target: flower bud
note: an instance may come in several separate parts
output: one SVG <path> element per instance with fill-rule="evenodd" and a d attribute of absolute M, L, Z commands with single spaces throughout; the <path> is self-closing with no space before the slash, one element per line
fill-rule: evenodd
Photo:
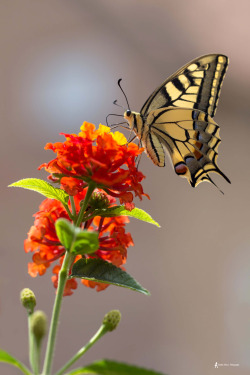
<path fill-rule="evenodd" d="M 39 310 L 38 310 L 32 315 L 31 320 L 31 330 L 38 341 L 42 339 L 45 335 L 47 330 L 47 318 L 44 312 Z"/>
<path fill-rule="evenodd" d="M 110 205 L 109 199 L 108 198 L 105 193 L 97 191 L 94 191 L 88 203 L 91 208 L 96 209 L 104 209 L 109 207 Z"/>
<path fill-rule="evenodd" d="M 20 299 L 23 306 L 27 309 L 28 313 L 32 314 L 36 305 L 36 299 L 35 295 L 32 290 L 31 290 L 28 288 L 24 288 L 20 293 Z"/>
<path fill-rule="evenodd" d="M 111 310 L 111 311 L 107 313 L 104 317 L 103 321 L 103 325 L 106 327 L 107 331 L 112 331 L 117 328 L 117 327 L 119 323 L 121 318 L 121 314 L 119 310 Z"/>

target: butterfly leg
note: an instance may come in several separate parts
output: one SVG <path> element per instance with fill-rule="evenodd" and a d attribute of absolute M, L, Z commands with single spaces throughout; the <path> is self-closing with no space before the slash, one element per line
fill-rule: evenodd
<path fill-rule="evenodd" d="M 142 154 L 142 153 L 138 156 L 137 157 L 138 161 L 137 162 L 136 168 L 138 171 L 139 164 L 141 160 Z M 140 138 L 138 145 L 139 148 L 143 147 L 142 146 L 142 142 Z"/>

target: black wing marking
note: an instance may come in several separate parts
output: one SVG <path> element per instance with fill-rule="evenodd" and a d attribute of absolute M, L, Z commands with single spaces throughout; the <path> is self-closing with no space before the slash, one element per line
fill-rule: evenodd
<path fill-rule="evenodd" d="M 144 104 L 140 112 L 144 118 L 153 110 L 169 106 L 186 108 L 197 109 L 209 114 L 212 117 L 214 117 L 216 110 L 222 84 L 228 64 L 228 59 L 226 56 L 217 54 L 210 54 L 195 59 L 184 66 L 166 80 L 160 87 L 156 89 Z"/>
<path fill-rule="evenodd" d="M 208 173 L 215 172 L 221 175 L 229 182 L 229 180 L 219 168 L 217 164 L 218 153 L 218 149 L 220 142 L 219 131 L 219 127 L 210 116 L 198 110 L 194 110 L 183 108 L 170 108 L 162 109 L 151 112 L 151 123 L 148 123 L 151 135 L 158 139 L 158 143 L 166 147 L 172 160 L 173 165 L 176 173 L 181 176 L 186 177 L 191 185 L 195 187 L 202 181 L 207 180 L 213 183 Z M 157 164 L 157 156 L 155 156 L 153 161 Z"/>

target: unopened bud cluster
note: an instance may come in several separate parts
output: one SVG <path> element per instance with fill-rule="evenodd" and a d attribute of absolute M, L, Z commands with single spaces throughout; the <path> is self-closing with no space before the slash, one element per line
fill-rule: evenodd
<path fill-rule="evenodd" d="M 108 208 L 110 204 L 110 203 L 107 197 L 104 193 L 96 191 L 92 194 L 92 195 L 89 201 L 89 206 L 94 209 L 101 209 Z"/>
<path fill-rule="evenodd" d="M 108 331 L 113 331 L 117 327 L 119 323 L 121 318 L 121 314 L 119 310 L 111 310 L 111 311 L 107 313 L 104 317 L 103 321 L 103 325 L 105 326 Z"/>
<path fill-rule="evenodd" d="M 31 330 L 36 338 L 37 340 L 41 340 L 45 335 L 47 330 L 47 318 L 44 312 L 39 310 L 38 310 L 32 315 L 31 320 Z"/>
<path fill-rule="evenodd" d="M 20 299 L 23 306 L 27 309 L 28 313 L 33 313 L 34 309 L 36 305 L 36 299 L 35 295 L 32 290 L 31 290 L 28 288 L 24 288 L 20 293 Z"/>

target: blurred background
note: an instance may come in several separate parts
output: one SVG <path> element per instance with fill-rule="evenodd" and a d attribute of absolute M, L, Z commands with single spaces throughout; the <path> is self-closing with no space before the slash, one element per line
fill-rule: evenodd
<path fill-rule="evenodd" d="M 111 286 L 101 294 L 80 285 L 73 296 L 64 298 L 55 357 L 56 370 L 92 336 L 107 311 L 116 308 L 122 311 L 122 320 L 118 329 L 104 338 L 79 362 L 78 366 L 89 363 L 95 359 L 106 358 L 127 362 L 164 372 L 171 375 L 250 374 L 250 222 L 249 124 L 250 56 L 249 1 L 204 0 L 174 1 L 128 0 L 124 1 L 94 0 L 0 0 L 0 24 L 1 62 L 0 79 L 2 187 L 0 277 L 0 346 L 28 364 L 26 313 L 18 302 L 21 288 L 30 287 L 39 299 L 37 306 L 50 316 L 55 292 L 50 279 L 52 272 L 50 268 L 44 277 L 31 278 L 27 273 L 27 265 L 32 255 L 24 253 L 23 243 L 42 198 L 39 194 L 19 189 L 6 188 L 11 182 L 27 177 L 46 178 L 46 174 L 36 168 L 53 157 L 52 153 L 43 149 L 46 143 L 63 140 L 59 132 L 78 133 L 82 122 L 104 123 L 107 113 L 123 113 L 111 103 L 116 99 L 126 107 L 125 101 L 117 85 L 117 79 L 121 78 L 132 110 L 138 111 L 154 89 L 181 66 L 200 55 L 210 53 L 222 53 L 229 56 L 230 64 L 222 89 L 219 106 L 215 119 L 221 127 L 222 142 L 219 151 L 219 167 L 232 181 L 231 186 L 218 175 L 214 175 L 214 180 L 224 192 L 224 196 L 211 184 L 203 183 L 193 190 L 185 179 L 178 178 L 169 162 L 164 169 L 158 168 L 144 155 L 139 168 L 147 177 L 143 185 L 151 200 L 136 201 L 137 206 L 149 212 L 161 225 L 161 229 L 132 219 L 127 229 L 132 233 L 135 244 L 128 252 L 127 271 L 152 293 L 150 298 L 125 289 Z M 0 363 L 1 374 L 14 375 L 20 372 Z M 237 368 L 228 366 L 214 367 L 215 362 L 222 364 L 238 364 Z"/>

